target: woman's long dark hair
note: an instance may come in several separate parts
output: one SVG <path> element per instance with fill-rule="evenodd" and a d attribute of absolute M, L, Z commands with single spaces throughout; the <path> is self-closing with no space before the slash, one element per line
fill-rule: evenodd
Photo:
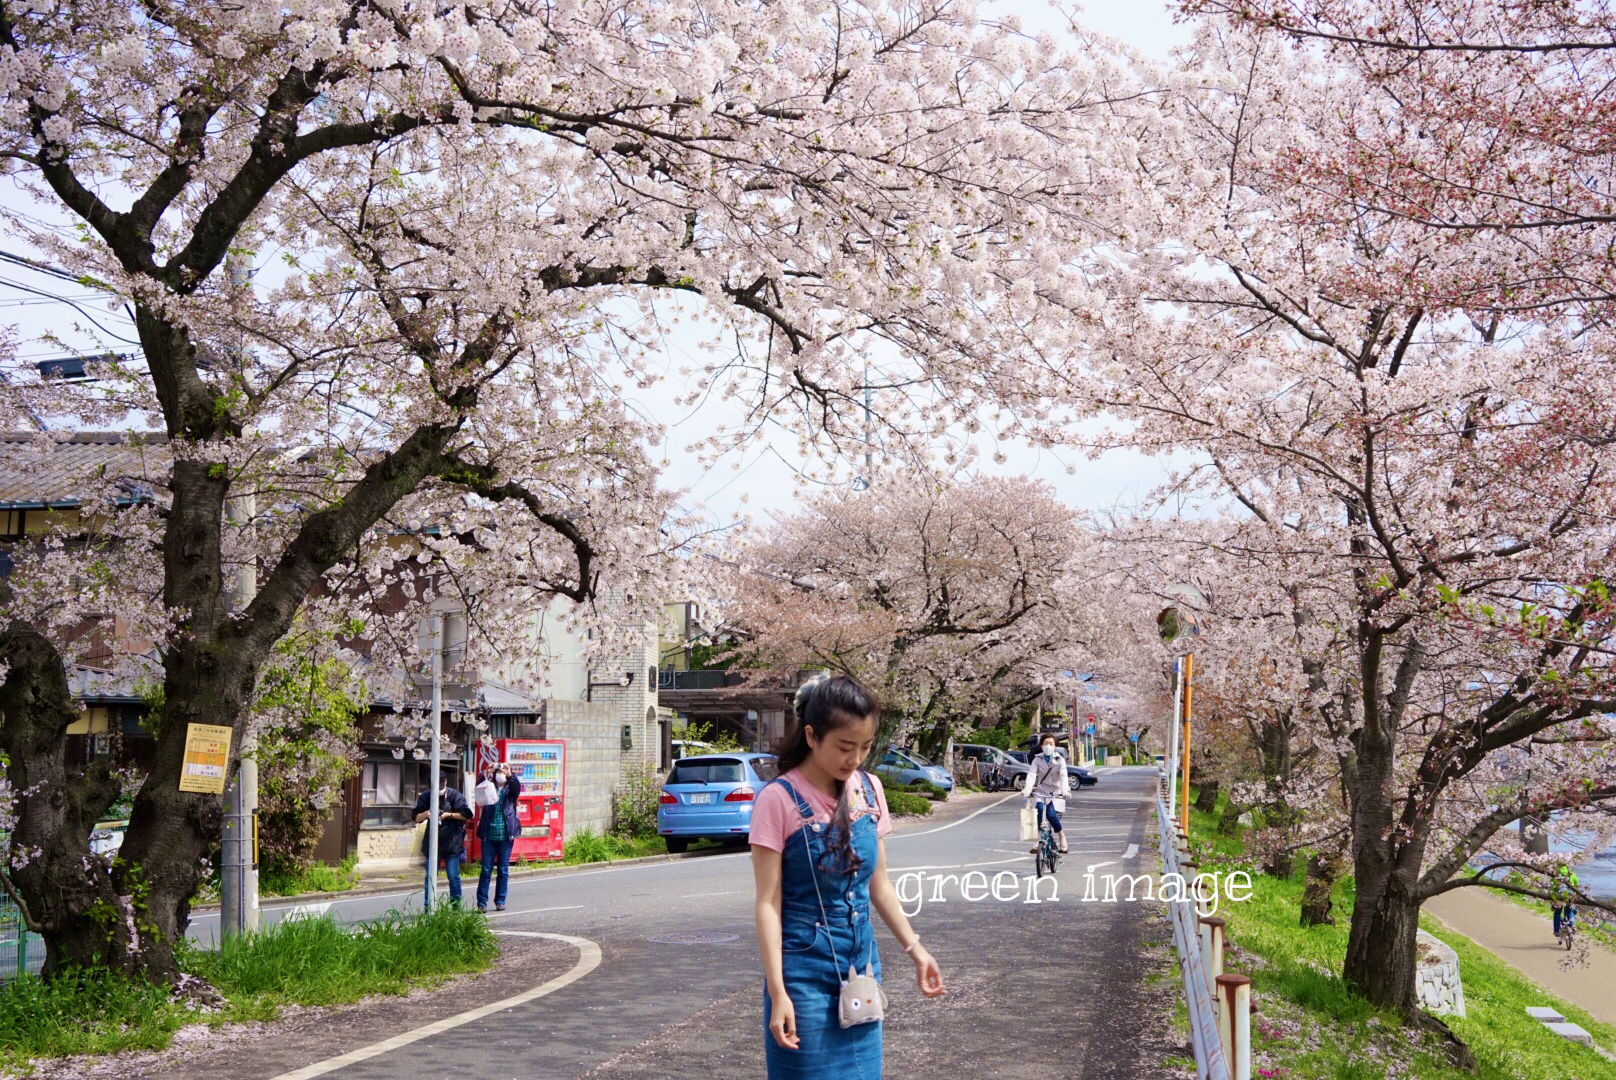
<path fill-rule="evenodd" d="M 873 697 L 853 679 L 845 676 L 820 675 L 806 682 L 798 689 L 794 701 L 794 722 L 777 748 L 778 768 L 782 774 L 802 764 L 812 752 L 806 733 L 811 726 L 818 741 L 837 729 L 879 715 L 879 709 Z M 852 874 L 858 870 L 861 863 L 851 846 L 851 811 L 848 785 L 839 782 L 837 804 L 826 838 L 827 848 L 821 868 L 835 868 L 831 872 Z"/>

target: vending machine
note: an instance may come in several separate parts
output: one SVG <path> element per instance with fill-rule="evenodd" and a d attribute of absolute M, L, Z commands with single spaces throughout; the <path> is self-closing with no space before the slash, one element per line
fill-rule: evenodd
<path fill-rule="evenodd" d="M 522 833 L 514 842 L 511 857 L 512 864 L 525 860 L 561 860 L 563 855 L 565 776 L 565 743 L 561 740 L 502 739 L 477 747 L 477 770 L 486 774 L 497 764 L 504 763 L 522 786 L 516 810 Z M 481 861 L 481 845 L 473 830 L 468 840 L 468 855 L 473 862 Z M 492 808 L 480 807 L 477 811 L 479 819 Z"/>

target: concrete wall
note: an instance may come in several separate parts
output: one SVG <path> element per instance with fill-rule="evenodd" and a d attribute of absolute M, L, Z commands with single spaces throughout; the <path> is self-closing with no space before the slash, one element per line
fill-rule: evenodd
<path fill-rule="evenodd" d="M 615 725 L 617 713 L 613 704 L 552 698 L 544 701 L 544 737 L 566 741 L 565 787 L 566 791 L 564 837 L 569 838 L 586 829 L 602 834 L 611 828 L 613 794 L 620 768 L 619 733 Z"/>

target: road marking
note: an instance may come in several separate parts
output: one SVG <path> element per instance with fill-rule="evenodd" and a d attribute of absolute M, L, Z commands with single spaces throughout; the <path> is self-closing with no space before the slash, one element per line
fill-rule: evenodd
<path fill-rule="evenodd" d="M 516 936 L 547 938 L 571 944 L 579 949 L 580 959 L 569 971 L 537 987 L 481 1007 L 457 1014 L 380 1042 L 277 1076 L 272 1080 L 310 1080 L 502 1011 L 513 1008 L 554 992 L 582 978 L 600 965 L 602 957 L 598 944 L 587 939 L 557 934 L 506 931 L 501 933 Z"/>
<path fill-rule="evenodd" d="M 1123 861 L 1135 859 L 1138 854 L 1139 849 L 1137 844 L 1130 844 L 1122 857 Z"/>
<path fill-rule="evenodd" d="M 1012 793 L 997 801 L 981 808 L 974 812 L 964 817 L 933 829 L 913 832 L 891 833 L 884 839 L 889 843 L 894 840 L 927 835 L 943 831 L 965 823 L 982 814 L 1012 799 L 1021 798 L 1020 793 Z"/>
<path fill-rule="evenodd" d="M 281 921 L 316 919 L 325 915 L 331 907 L 331 901 L 296 905 L 291 907 L 283 917 Z"/>
<path fill-rule="evenodd" d="M 504 917 L 547 912 L 552 911 L 581 909 L 585 905 L 566 905 L 562 906 L 549 907 L 516 911 L 508 911 L 487 913 L 487 918 Z"/>
<path fill-rule="evenodd" d="M 888 875 L 900 874 L 925 870 L 956 869 L 966 869 L 975 867 L 1001 865 L 1011 862 L 1031 860 L 1033 856 L 1029 854 L 1019 855 L 1014 858 L 962 864 L 944 864 L 894 868 L 889 866 Z"/>
<path fill-rule="evenodd" d="M 743 893 L 752 892 L 755 890 L 729 890 L 727 891 L 708 892 L 692 894 L 684 894 L 679 898 L 702 898 L 714 896 L 733 895 Z"/>
<path fill-rule="evenodd" d="M 1104 862 L 1089 865 L 1086 869 L 1089 873 L 1096 869 L 1101 868 L 1115 864 L 1117 860 L 1109 860 Z"/>

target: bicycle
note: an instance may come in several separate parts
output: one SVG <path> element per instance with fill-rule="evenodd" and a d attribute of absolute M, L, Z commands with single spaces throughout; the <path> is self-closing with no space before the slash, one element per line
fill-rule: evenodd
<path fill-rule="evenodd" d="M 1050 824 L 1047 814 L 1040 814 L 1040 828 L 1038 844 L 1034 850 L 1036 877 L 1041 878 L 1046 872 L 1051 875 L 1055 873 L 1061 854 L 1056 836 Z"/>
<path fill-rule="evenodd" d="M 1574 907 L 1566 905 L 1565 913 L 1561 920 L 1560 927 L 1555 935 L 1567 951 L 1572 951 L 1576 934 L 1576 912 Z"/>

